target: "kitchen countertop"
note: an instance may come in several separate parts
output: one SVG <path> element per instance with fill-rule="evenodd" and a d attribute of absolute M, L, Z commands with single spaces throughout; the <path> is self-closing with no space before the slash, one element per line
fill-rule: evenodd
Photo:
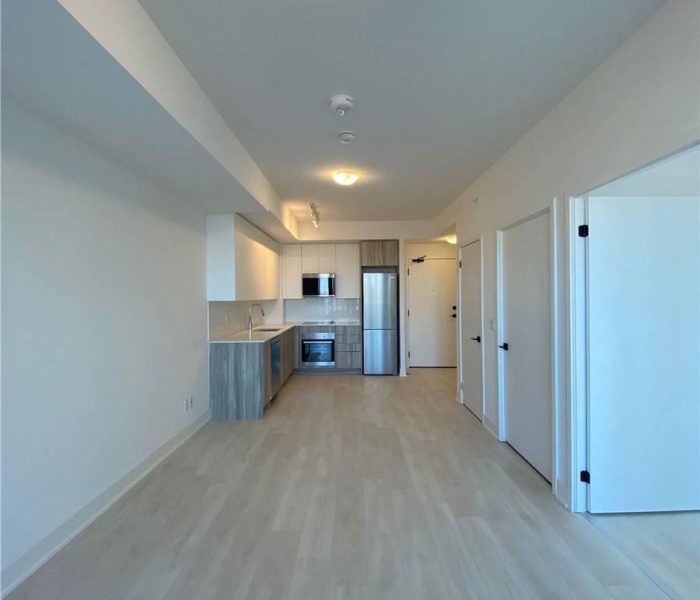
<path fill-rule="evenodd" d="M 318 321 L 305 321 L 289 323 L 298 326 L 336 326 L 340 327 L 347 326 L 360 326 L 360 321 L 352 321 L 348 320 L 344 321 L 336 321 L 338 320 L 330 321 L 331 320 L 325 321 L 320 320 Z"/>
<path fill-rule="evenodd" d="M 297 325 L 289 324 L 265 324 L 254 327 L 252 334 L 247 330 L 239 331 L 227 330 L 222 328 L 214 332 L 210 337 L 209 342 L 214 343 L 264 343 L 273 339 L 295 327 Z M 270 329 L 275 327 L 276 331 L 260 331 L 263 329 Z"/>
<path fill-rule="evenodd" d="M 308 327 L 319 326 L 329 326 L 338 327 L 351 326 L 356 327 L 361 325 L 359 321 L 307 321 L 303 322 L 296 322 L 281 324 L 264 324 L 254 327 L 252 335 L 247 330 L 239 331 L 224 328 L 220 328 L 210 335 L 209 343 L 263 343 L 271 340 L 277 337 L 281 334 L 297 326 L 304 326 Z M 271 329 L 272 327 L 277 331 L 260 331 L 263 329 Z"/>

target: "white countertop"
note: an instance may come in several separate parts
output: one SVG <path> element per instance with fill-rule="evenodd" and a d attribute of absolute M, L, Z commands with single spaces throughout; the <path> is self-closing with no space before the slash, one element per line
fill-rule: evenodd
<path fill-rule="evenodd" d="M 251 334 L 247 329 L 242 331 L 223 328 L 219 328 L 210 335 L 209 343 L 263 343 L 273 339 L 296 326 L 332 326 L 336 327 L 351 326 L 360 326 L 360 321 L 306 321 L 281 324 L 266 324 L 255 326 Z M 267 329 L 274 329 L 274 331 L 263 331 Z"/>
<path fill-rule="evenodd" d="M 292 324 L 298 326 L 360 326 L 360 321 L 356 320 L 319 320 L 317 321 L 303 321 L 288 323 L 286 324 Z"/>
<path fill-rule="evenodd" d="M 295 327 L 295 324 L 263 324 L 255 327 L 251 334 L 247 329 L 242 331 L 235 331 L 222 328 L 212 333 L 209 340 L 210 343 L 264 343 L 277 337 L 283 333 Z M 274 331 L 266 331 L 264 330 L 274 329 Z"/>

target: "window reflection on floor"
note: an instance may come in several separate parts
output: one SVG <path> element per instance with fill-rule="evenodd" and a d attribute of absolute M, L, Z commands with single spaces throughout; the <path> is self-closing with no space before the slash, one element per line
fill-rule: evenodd
<path fill-rule="evenodd" d="M 679 512 L 677 513 L 643 513 L 639 514 L 587 515 L 590 522 L 616 545 L 669 595 L 674 598 L 693 600 L 700 598 L 700 512 Z"/>

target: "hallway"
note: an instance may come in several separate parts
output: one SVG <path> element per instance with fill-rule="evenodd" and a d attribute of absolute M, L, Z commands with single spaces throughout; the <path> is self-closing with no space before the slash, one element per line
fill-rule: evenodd
<path fill-rule="evenodd" d="M 470 413 L 456 402 L 454 369 L 419 369 L 406 378 L 345 376 L 293 376 L 260 422 L 208 423 L 157 469 L 8 597 L 14 600 L 180 600 L 277 598 L 312 599 L 513 599 L 536 598 L 640 599 L 666 597 L 585 519 L 558 506 L 546 482 L 506 445 L 497 443 Z"/>

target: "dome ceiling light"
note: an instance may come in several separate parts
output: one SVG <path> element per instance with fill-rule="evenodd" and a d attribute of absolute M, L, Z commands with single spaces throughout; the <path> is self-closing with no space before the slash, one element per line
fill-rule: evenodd
<path fill-rule="evenodd" d="M 335 183 L 341 186 L 350 186 L 356 183 L 359 178 L 358 173 L 348 170 L 337 170 L 331 175 Z"/>

